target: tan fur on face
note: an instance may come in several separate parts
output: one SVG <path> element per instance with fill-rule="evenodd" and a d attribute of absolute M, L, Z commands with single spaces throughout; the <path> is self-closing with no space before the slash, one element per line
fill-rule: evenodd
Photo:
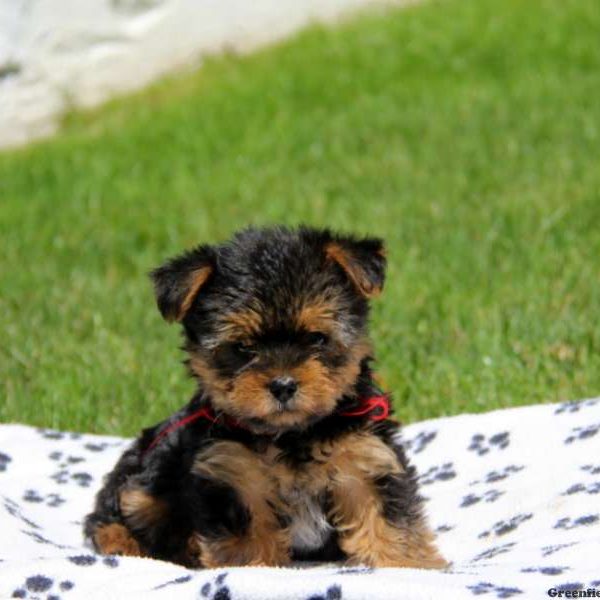
<path fill-rule="evenodd" d="M 222 441 L 214 444 L 197 456 L 193 466 L 193 471 L 229 485 L 235 489 L 244 505 L 251 511 L 251 518 L 248 531 L 242 536 L 235 536 L 217 541 L 204 539 L 195 535 L 203 566 L 210 568 L 228 565 L 281 565 L 289 563 L 289 545 L 288 532 L 282 528 L 273 510 L 278 505 L 278 499 L 274 491 L 273 483 L 266 466 L 255 454 L 240 444 L 234 442 Z"/>
<path fill-rule="evenodd" d="M 167 517 L 168 511 L 168 506 L 165 501 L 154 497 L 140 489 L 133 488 L 123 490 L 120 495 L 120 506 L 124 517 L 129 526 L 136 530 L 149 528 L 155 525 Z"/>
<path fill-rule="evenodd" d="M 114 524 L 104 525 L 97 528 L 94 534 L 94 541 L 97 547 L 102 554 L 114 554 L 128 556 L 145 556 L 138 543 L 132 536 L 128 529 L 121 524 L 113 523 Z"/>
<path fill-rule="evenodd" d="M 245 370 L 232 379 L 223 379 L 209 365 L 205 359 L 196 354 L 192 354 L 189 361 L 190 368 L 202 381 L 204 386 L 210 394 L 215 408 L 240 420 L 261 419 L 271 427 L 286 428 L 301 425 L 316 416 L 326 416 L 334 410 L 338 399 L 352 390 L 360 371 L 360 362 L 372 352 L 370 342 L 365 338 L 355 344 L 349 352 L 347 363 L 338 369 L 330 370 L 314 357 L 310 358 L 300 365 L 284 371 L 276 369 L 266 369 L 262 371 L 251 369 Z M 279 376 L 292 376 L 298 383 L 298 392 L 288 410 L 279 411 L 275 400 L 270 393 L 267 387 L 270 381 Z"/>
<path fill-rule="evenodd" d="M 253 309 L 248 309 L 229 313 L 224 316 L 219 325 L 219 330 L 222 335 L 233 340 L 250 338 L 260 332 L 263 320 L 260 312 Z"/>
<path fill-rule="evenodd" d="M 303 328 L 308 331 L 320 331 L 326 333 L 334 332 L 336 327 L 335 316 L 339 308 L 338 302 L 334 299 L 324 296 L 311 299 L 311 300 L 302 305 L 296 316 L 296 323 L 299 328 Z"/>

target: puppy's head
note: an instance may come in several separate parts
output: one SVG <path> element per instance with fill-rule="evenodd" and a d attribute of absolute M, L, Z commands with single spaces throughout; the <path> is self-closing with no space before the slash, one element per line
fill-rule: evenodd
<path fill-rule="evenodd" d="M 214 408 L 240 420 L 255 431 L 277 431 L 304 426 L 333 412 L 339 399 L 352 391 L 364 359 L 371 355 L 367 330 L 368 300 L 383 288 L 385 260 L 382 240 L 337 236 L 326 230 L 273 228 L 243 230 L 227 243 L 216 246 L 201 246 L 169 261 L 152 273 L 159 308 L 165 320 L 181 322 L 185 333 L 189 367 L 211 398 Z"/>

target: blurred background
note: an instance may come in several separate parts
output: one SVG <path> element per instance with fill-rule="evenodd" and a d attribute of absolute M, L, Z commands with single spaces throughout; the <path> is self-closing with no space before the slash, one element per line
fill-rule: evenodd
<path fill-rule="evenodd" d="M 72 8 L 73 23 L 57 18 L 42 0 L 37 2 L 51 16 L 49 29 L 31 26 L 35 1 L 0 4 L 0 212 L 0 419 L 66 429 L 131 435 L 186 403 L 195 387 L 184 371 L 178 329 L 161 321 L 146 273 L 166 258 L 196 244 L 223 240 L 245 225 L 304 223 L 386 238 L 390 268 L 384 294 L 373 303 L 372 327 L 379 371 L 403 421 L 540 402 L 573 400 L 600 394 L 600 3 L 596 0 L 425 0 L 407 5 L 359 1 L 271 3 L 202 2 L 204 35 L 185 11 L 192 3 L 155 0 L 87 0 Z"/>

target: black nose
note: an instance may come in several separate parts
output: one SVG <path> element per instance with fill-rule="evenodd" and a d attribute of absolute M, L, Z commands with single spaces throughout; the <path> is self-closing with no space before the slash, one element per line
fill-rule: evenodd
<path fill-rule="evenodd" d="M 288 402 L 294 395 L 298 387 L 297 382 L 291 377 L 287 376 L 285 377 L 280 377 L 273 380 L 269 383 L 268 387 L 272 395 L 280 402 L 284 404 Z"/>

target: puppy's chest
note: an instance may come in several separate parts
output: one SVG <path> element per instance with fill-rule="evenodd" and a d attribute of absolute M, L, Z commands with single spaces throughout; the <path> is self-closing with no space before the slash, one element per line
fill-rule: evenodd
<path fill-rule="evenodd" d="M 327 518 L 327 499 L 329 479 L 327 463 L 312 456 L 303 456 L 304 460 L 297 464 L 279 458 L 277 450 L 273 449 L 268 453 L 270 465 L 269 469 L 273 476 L 272 480 L 279 508 L 285 515 L 289 523 L 289 529 L 292 541 L 292 547 L 296 550 L 314 550 L 323 546 L 333 529 Z"/>

